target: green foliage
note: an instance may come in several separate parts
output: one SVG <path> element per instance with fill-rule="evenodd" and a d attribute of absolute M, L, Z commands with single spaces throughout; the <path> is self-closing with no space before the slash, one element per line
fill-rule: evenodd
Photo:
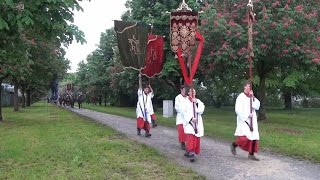
<path fill-rule="evenodd" d="M 109 100 L 115 98 L 113 97 L 118 97 L 119 90 L 122 86 L 116 82 L 120 82 L 120 79 L 117 78 L 118 74 L 123 70 L 120 64 L 115 56 L 115 52 L 117 48 L 116 45 L 115 33 L 112 29 L 108 29 L 103 33 L 101 34 L 100 41 L 98 48 L 87 57 L 87 63 L 80 62 L 75 81 L 74 80 L 75 85 L 79 87 L 82 92 L 86 93 L 90 97 L 108 94 Z"/>
<path fill-rule="evenodd" d="M 9 28 L 8 23 L 4 21 L 2 17 L 0 17 L 0 30 L 3 29 L 4 29 L 8 30 Z"/>
<path fill-rule="evenodd" d="M 82 10 L 77 1 L 64 1 L 48 0 L 42 1 L 38 0 L 34 1 L 21 1 L 17 2 L 8 0 L 0 3 L 0 68 L 0 79 L 13 82 L 18 86 L 23 86 L 22 88 L 28 91 L 46 91 L 49 87 L 50 82 L 55 77 L 61 79 L 69 67 L 69 61 L 64 58 L 65 53 L 61 46 L 67 47 L 74 39 L 81 43 L 85 42 L 83 32 L 79 30 L 77 26 L 73 25 L 73 9 Z"/>

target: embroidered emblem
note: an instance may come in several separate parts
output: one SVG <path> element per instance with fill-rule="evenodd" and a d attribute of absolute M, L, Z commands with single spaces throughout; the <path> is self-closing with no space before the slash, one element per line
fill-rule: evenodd
<path fill-rule="evenodd" d="M 135 38 L 135 36 L 134 34 L 132 39 L 128 39 L 130 46 L 130 51 L 137 55 L 138 54 L 140 54 L 141 53 L 140 48 L 140 44 L 139 40 Z"/>
<path fill-rule="evenodd" d="M 150 55 L 151 53 L 151 58 L 149 60 L 149 64 L 154 64 L 156 62 L 157 58 L 157 54 L 154 48 L 151 48 L 151 52 Z"/>

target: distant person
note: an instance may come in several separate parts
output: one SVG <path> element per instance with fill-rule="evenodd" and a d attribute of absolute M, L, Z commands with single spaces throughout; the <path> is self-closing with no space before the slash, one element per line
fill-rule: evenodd
<path fill-rule="evenodd" d="M 150 123 L 152 123 L 152 115 L 154 115 L 152 103 L 152 99 L 154 95 L 152 91 L 152 89 L 150 85 L 145 85 L 143 89 L 142 90 L 141 74 L 139 74 L 139 81 L 138 98 L 136 110 L 137 120 L 137 134 L 140 135 L 141 135 L 141 129 L 144 129 L 145 131 L 145 137 L 149 137 L 151 136 L 150 129 Z"/>
<path fill-rule="evenodd" d="M 97 105 L 97 99 L 95 95 L 93 95 L 91 99 L 91 101 L 93 105 Z"/>
<path fill-rule="evenodd" d="M 196 95 L 196 91 L 192 88 L 191 87 L 188 91 L 188 95 L 187 100 L 185 104 L 184 111 L 182 111 L 183 115 L 184 123 L 184 132 L 186 135 L 186 152 L 184 155 L 189 158 L 190 162 L 194 162 L 195 160 L 195 155 L 201 154 L 200 153 L 200 138 L 205 135 L 204 134 L 204 129 L 202 117 L 205 107 L 204 103 L 195 97 Z"/>
<path fill-rule="evenodd" d="M 102 106 L 102 96 L 100 95 L 99 94 L 98 99 L 99 105 Z"/>
<path fill-rule="evenodd" d="M 237 126 L 235 131 L 236 141 L 231 144 L 231 153 L 236 156 L 236 147 L 240 147 L 245 151 L 249 152 L 248 158 L 252 160 L 259 161 L 260 159 L 253 154 L 258 152 L 259 139 L 258 124 L 257 119 L 256 110 L 259 110 L 260 106 L 260 101 L 254 97 L 253 91 L 251 89 L 251 84 L 248 80 L 244 84 L 244 89 L 242 93 L 237 97 L 235 105 L 235 111 L 237 115 Z"/>
<path fill-rule="evenodd" d="M 175 97 L 175 109 L 177 113 L 176 116 L 176 126 L 178 134 L 178 140 L 180 144 L 182 150 L 185 150 L 186 138 L 186 136 L 184 132 L 183 125 L 184 119 L 183 121 L 183 116 L 182 111 L 184 110 L 184 106 L 186 102 L 187 98 L 186 96 L 186 92 L 185 85 L 181 85 L 180 88 L 180 94 Z"/>
<path fill-rule="evenodd" d="M 156 114 L 155 116 L 153 105 L 152 100 L 154 96 L 154 93 L 152 88 L 150 84 L 148 85 L 149 91 L 150 102 L 149 107 L 149 111 L 151 119 L 152 127 L 154 128 L 158 126 L 156 122 Z"/>

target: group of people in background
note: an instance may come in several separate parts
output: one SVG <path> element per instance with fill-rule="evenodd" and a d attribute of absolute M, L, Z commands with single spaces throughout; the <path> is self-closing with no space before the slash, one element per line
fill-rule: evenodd
<path fill-rule="evenodd" d="M 174 106 L 177 114 L 176 117 L 176 127 L 178 134 L 178 139 L 180 147 L 184 152 L 184 156 L 188 158 L 191 162 L 195 162 L 196 156 L 200 154 L 200 139 L 204 134 L 204 128 L 202 116 L 205 109 L 205 105 L 200 99 L 196 98 L 196 90 L 190 86 L 181 85 L 180 90 L 180 94 L 175 97 L 175 104 Z M 259 161 L 259 159 L 253 154 L 258 152 L 259 136 L 256 110 L 259 110 L 260 104 L 259 100 L 254 95 L 251 86 L 251 82 L 245 82 L 243 87 L 244 89 L 242 93 L 240 93 L 236 100 L 235 106 L 235 110 L 237 117 L 237 124 L 235 133 L 236 139 L 230 146 L 230 150 L 233 155 L 236 155 L 236 149 L 238 146 L 249 153 L 247 157 L 251 160 Z M 154 96 L 153 90 L 150 84 L 142 86 L 141 75 L 140 75 L 139 79 L 138 100 L 136 109 L 137 119 L 137 134 L 141 136 L 141 130 L 145 131 L 145 137 L 151 137 L 150 128 L 150 124 L 152 124 L 152 128 L 157 127 L 156 121 L 156 117 L 153 110 L 152 99 Z"/>

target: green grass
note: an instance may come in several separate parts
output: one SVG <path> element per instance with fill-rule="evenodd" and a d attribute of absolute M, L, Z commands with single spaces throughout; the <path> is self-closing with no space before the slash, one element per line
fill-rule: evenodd
<path fill-rule="evenodd" d="M 182 179 L 205 179 L 191 170 L 180 166 L 169 160 L 153 149 L 128 139 L 125 135 L 116 132 L 108 127 L 83 118 L 66 110 L 42 103 L 38 103 L 27 109 L 20 109 L 20 112 L 13 112 L 11 108 L 5 108 L 3 113 L 5 121 L 0 124 L 0 179 Z"/>
<path fill-rule="evenodd" d="M 314 109 L 310 108 L 306 109 L 295 109 L 291 115 L 291 111 L 287 111 L 273 108 L 267 111 L 268 120 L 263 122 L 259 122 L 260 142 L 260 149 L 276 152 L 287 155 L 320 163 L 320 109 Z M 236 125 L 236 117 L 233 107 L 226 107 L 219 109 L 211 107 L 207 107 L 203 116 L 206 136 L 213 137 L 224 141 L 231 142 L 234 138 L 234 133 Z M 135 118 L 135 108 L 128 108 L 96 106 L 85 104 L 84 107 L 93 110 L 129 117 Z M 158 124 L 170 127 L 175 127 L 175 118 L 166 118 L 162 117 L 162 109 L 158 109 L 157 116 Z"/>

